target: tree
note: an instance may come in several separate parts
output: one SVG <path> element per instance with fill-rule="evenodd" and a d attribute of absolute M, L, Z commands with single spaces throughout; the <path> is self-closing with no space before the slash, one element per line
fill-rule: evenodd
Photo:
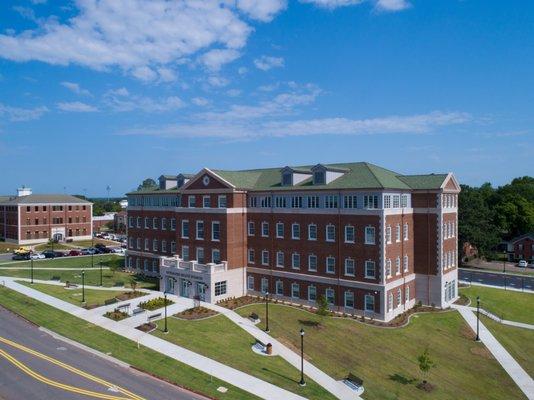
<path fill-rule="evenodd" d="M 136 278 L 132 276 L 130 279 L 130 285 L 132 289 L 132 290 L 135 294 L 136 290 L 137 286 L 138 286 L 138 282 Z"/>
<path fill-rule="evenodd" d="M 144 180 L 143 181 L 138 187 L 137 190 L 140 191 L 149 190 L 153 190 L 158 188 L 158 186 L 155 180 L 151 178 L 148 178 Z"/>
<path fill-rule="evenodd" d="M 429 352 L 427 347 L 422 354 L 417 358 L 418 362 L 419 368 L 423 377 L 423 384 L 427 384 L 427 378 L 431 369 L 431 368 L 435 367 L 435 363 L 433 361 L 430 357 Z"/>
<path fill-rule="evenodd" d="M 317 307 L 317 314 L 323 316 L 327 315 L 329 310 L 327 298 L 323 295 L 319 295 L 316 301 Z"/>

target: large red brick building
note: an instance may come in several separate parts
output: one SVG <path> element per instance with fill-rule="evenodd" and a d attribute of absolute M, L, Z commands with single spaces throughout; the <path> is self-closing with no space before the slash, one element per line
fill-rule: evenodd
<path fill-rule="evenodd" d="M 92 203 L 88 201 L 69 195 L 58 195 L 32 194 L 31 189 L 21 188 L 18 192 L 18 196 L 3 196 L 0 200 L 0 240 L 17 244 L 26 245 L 41 243 L 53 239 L 60 241 L 71 240 L 79 240 L 92 239 Z"/>
<path fill-rule="evenodd" d="M 534 263 L 534 232 L 529 233 L 515 238 L 509 242 L 512 248 L 513 256 L 515 261 L 524 260 L 531 263 Z"/>
<path fill-rule="evenodd" d="M 320 295 L 325 296 L 333 310 L 361 314 L 388 321 L 419 302 L 444 308 L 457 298 L 457 198 L 460 188 L 453 174 L 404 175 L 367 163 L 355 163 L 233 171 L 203 169 L 195 175 L 161 176 L 159 190 L 128 193 L 128 239 L 127 266 L 135 271 L 161 277 L 161 288 L 188 297 L 196 296 L 212 302 L 231 296 L 264 293 L 295 302 L 314 305 Z"/>

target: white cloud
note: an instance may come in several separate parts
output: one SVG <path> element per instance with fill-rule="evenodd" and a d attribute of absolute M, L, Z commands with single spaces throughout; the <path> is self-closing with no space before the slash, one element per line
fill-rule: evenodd
<path fill-rule="evenodd" d="M 262 5 L 263 0 L 256 3 L 244 0 L 237 9 L 235 2 L 223 0 L 211 1 L 184 0 L 171 2 L 164 0 L 74 0 L 77 15 L 61 23 L 55 18 L 44 18 L 38 22 L 38 28 L 11 35 L 0 34 L 0 57 L 16 61 L 35 60 L 57 65 L 77 64 L 97 70 L 105 70 L 117 67 L 143 81 L 171 78 L 168 69 L 201 52 L 208 52 L 213 47 L 228 51 L 225 60 L 233 60 L 228 54 L 234 54 L 245 45 L 252 28 L 242 18 L 241 12 L 260 20 L 269 20 L 277 9 L 274 5 Z"/>
<path fill-rule="evenodd" d="M 153 98 L 136 95 L 131 95 L 126 88 L 121 88 L 108 91 L 104 96 L 104 104 L 113 111 L 120 112 L 128 112 L 138 110 L 149 113 L 154 112 L 158 113 L 172 111 L 184 107 L 185 103 L 177 96 L 170 96 L 165 98 L 151 99 Z"/>
<path fill-rule="evenodd" d="M 377 0 L 376 3 L 376 8 L 381 11 L 390 12 L 394 12 L 403 10 L 411 7 L 411 5 L 408 1 L 404 0 Z"/>
<path fill-rule="evenodd" d="M 48 107 L 42 106 L 31 109 L 15 107 L 8 106 L 0 103 L 0 120 L 5 119 L 13 122 L 17 122 L 33 120 L 38 119 L 44 114 L 48 111 Z"/>
<path fill-rule="evenodd" d="M 275 57 L 262 55 L 262 56 L 254 60 L 254 63 L 257 68 L 264 71 L 270 70 L 270 69 L 278 67 L 283 67 L 284 65 L 284 59 L 281 57 Z"/>
<path fill-rule="evenodd" d="M 36 21 L 37 20 L 33 9 L 28 7 L 19 6 L 15 6 L 14 5 L 13 10 L 19 13 L 22 17 L 32 21 Z"/>
<path fill-rule="evenodd" d="M 309 3 L 319 7 L 331 9 L 347 6 L 354 5 L 362 3 L 362 0 L 300 0 L 300 2 L 305 3 Z"/>
<path fill-rule="evenodd" d="M 77 83 L 65 81 L 64 81 L 60 83 L 60 84 L 71 91 L 77 94 L 86 95 L 88 96 L 92 94 L 87 90 L 85 89 L 82 89 L 80 85 Z"/>
<path fill-rule="evenodd" d="M 91 105 L 82 102 L 76 101 L 74 102 L 61 102 L 57 103 L 57 108 L 62 111 L 71 112 L 95 112 L 99 110 L 95 107 Z"/>
<path fill-rule="evenodd" d="M 287 4 L 285 0 L 237 0 L 237 8 L 244 12 L 250 17 L 264 22 L 268 22 L 272 20 L 277 13 L 286 8 Z"/>
<path fill-rule="evenodd" d="M 441 127 L 457 125 L 468 123 L 471 119 L 470 114 L 459 112 L 444 112 L 436 111 L 431 113 L 406 116 L 389 116 L 366 119 L 332 118 L 303 119 L 294 121 L 274 121 L 250 124 L 249 121 L 243 121 L 229 120 L 224 122 L 218 121 L 206 121 L 193 124 L 172 124 L 161 127 L 131 129 L 121 132 L 122 135 L 141 135 L 183 138 L 202 138 L 209 137 L 214 138 L 251 139 L 263 137 L 305 136 L 312 135 L 354 135 L 405 134 L 422 134 L 432 132 Z"/>
<path fill-rule="evenodd" d="M 207 81 L 208 81 L 209 84 L 214 87 L 222 87 L 226 86 L 230 83 L 228 79 L 218 76 L 210 76 Z"/>
<path fill-rule="evenodd" d="M 198 106 L 205 106 L 209 104 L 211 102 L 207 99 L 202 97 L 196 97 L 191 100 L 191 102 L 194 104 Z"/>
<path fill-rule="evenodd" d="M 241 67 L 239 68 L 238 69 L 238 73 L 239 75 L 243 75 L 247 73 L 248 71 L 249 70 L 245 67 Z"/>
<path fill-rule="evenodd" d="M 229 96 L 232 97 L 236 97 L 240 95 L 242 93 L 241 90 L 237 89 L 230 89 L 225 93 Z"/>
<path fill-rule="evenodd" d="M 202 55 L 199 59 L 209 70 L 214 71 L 219 71 L 222 66 L 236 59 L 240 56 L 239 52 L 233 49 L 213 49 Z"/>

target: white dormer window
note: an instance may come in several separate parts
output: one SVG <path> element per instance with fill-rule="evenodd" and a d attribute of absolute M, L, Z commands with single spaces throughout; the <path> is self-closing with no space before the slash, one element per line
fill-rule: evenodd
<path fill-rule="evenodd" d="M 316 185 L 323 185 L 326 183 L 325 172 L 326 171 L 321 170 L 319 171 L 315 171 L 313 175 L 313 184 Z"/>

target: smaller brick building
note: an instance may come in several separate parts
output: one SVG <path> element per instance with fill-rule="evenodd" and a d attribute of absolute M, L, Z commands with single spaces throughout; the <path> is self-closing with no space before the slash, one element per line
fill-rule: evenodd
<path fill-rule="evenodd" d="M 41 243 L 53 239 L 60 241 L 71 240 L 83 240 L 92 238 L 92 203 L 88 201 L 70 195 L 44 194 L 32 194 L 31 189 L 20 188 L 17 196 L 0 198 L 0 240 L 23 245 Z"/>
<path fill-rule="evenodd" d="M 534 264 L 534 232 L 533 232 L 517 237 L 510 241 L 515 261 L 524 260 Z"/>

